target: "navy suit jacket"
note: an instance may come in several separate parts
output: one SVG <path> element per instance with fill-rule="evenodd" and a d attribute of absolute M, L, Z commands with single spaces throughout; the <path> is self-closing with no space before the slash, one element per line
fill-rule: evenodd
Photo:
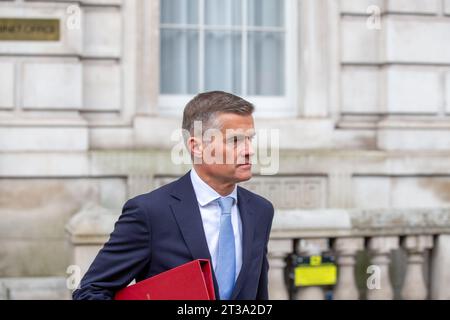
<path fill-rule="evenodd" d="M 82 280 L 79 288 L 73 294 L 73 299 L 112 299 L 116 291 L 128 285 L 134 278 L 137 282 L 196 259 L 211 259 L 204 231 L 198 204 L 189 173 L 179 179 L 149 193 L 141 195 L 127 201 L 111 235 L 109 240 L 100 251 Z M 237 192 L 239 210 L 242 222 L 243 263 L 231 299 L 241 300 L 268 299 L 268 272 L 267 247 L 274 211 L 272 204 L 267 200 L 239 186 Z M 216 278 L 213 271 L 213 278 L 216 296 L 219 297 L 219 293 Z"/>

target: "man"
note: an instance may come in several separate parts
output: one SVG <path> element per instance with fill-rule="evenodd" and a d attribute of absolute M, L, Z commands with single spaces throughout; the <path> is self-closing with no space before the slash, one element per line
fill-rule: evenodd
<path fill-rule="evenodd" d="M 216 91 L 198 95 L 187 104 L 183 116 L 183 128 L 185 133 L 185 142 L 193 161 L 193 169 L 178 180 L 146 194 L 138 196 L 126 202 L 122 213 L 109 239 L 97 256 L 81 282 L 81 287 L 73 293 L 74 299 L 112 299 L 116 291 L 126 286 L 133 280 L 140 281 L 196 259 L 208 259 L 212 262 L 215 293 L 219 299 L 268 299 L 268 272 L 267 247 L 274 211 L 272 204 L 265 199 L 236 185 L 251 178 L 251 157 L 254 153 L 251 144 L 254 134 L 253 105 L 241 98 L 228 93 Z"/>

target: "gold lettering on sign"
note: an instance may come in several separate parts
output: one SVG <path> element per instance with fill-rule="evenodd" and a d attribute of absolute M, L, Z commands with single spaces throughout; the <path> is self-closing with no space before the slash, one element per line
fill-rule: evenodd
<path fill-rule="evenodd" d="M 14 18 L 0 18 L 0 40 L 9 41 L 59 41 L 60 37 L 60 19 L 36 19 Z"/>

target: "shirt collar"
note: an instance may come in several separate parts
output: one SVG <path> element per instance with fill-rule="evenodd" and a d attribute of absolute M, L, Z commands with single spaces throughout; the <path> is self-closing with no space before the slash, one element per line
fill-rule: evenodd
<path fill-rule="evenodd" d="M 190 176 L 192 183 L 199 205 L 203 207 L 204 206 L 216 200 L 222 196 L 218 193 L 205 182 L 201 179 L 197 173 L 193 167 L 190 173 Z M 235 205 L 237 202 L 237 184 L 232 192 L 227 196 L 234 198 Z"/>

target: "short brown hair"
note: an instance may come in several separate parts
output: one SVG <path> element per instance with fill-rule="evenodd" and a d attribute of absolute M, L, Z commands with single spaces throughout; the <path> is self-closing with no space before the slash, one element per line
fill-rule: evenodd
<path fill-rule="evenodd" d="M 199 94 L 189 101 L 184 110 L 182 128 L 192 134 L 195 121 L 201 121 L 204 126 L 209 127 L 217 114 L 226 113 L 232 113 L 242 115 L 251 115 L 254 111 L 254 105 L 244 99 L 230 93 L 219 91 L 212 91 Z"/>

